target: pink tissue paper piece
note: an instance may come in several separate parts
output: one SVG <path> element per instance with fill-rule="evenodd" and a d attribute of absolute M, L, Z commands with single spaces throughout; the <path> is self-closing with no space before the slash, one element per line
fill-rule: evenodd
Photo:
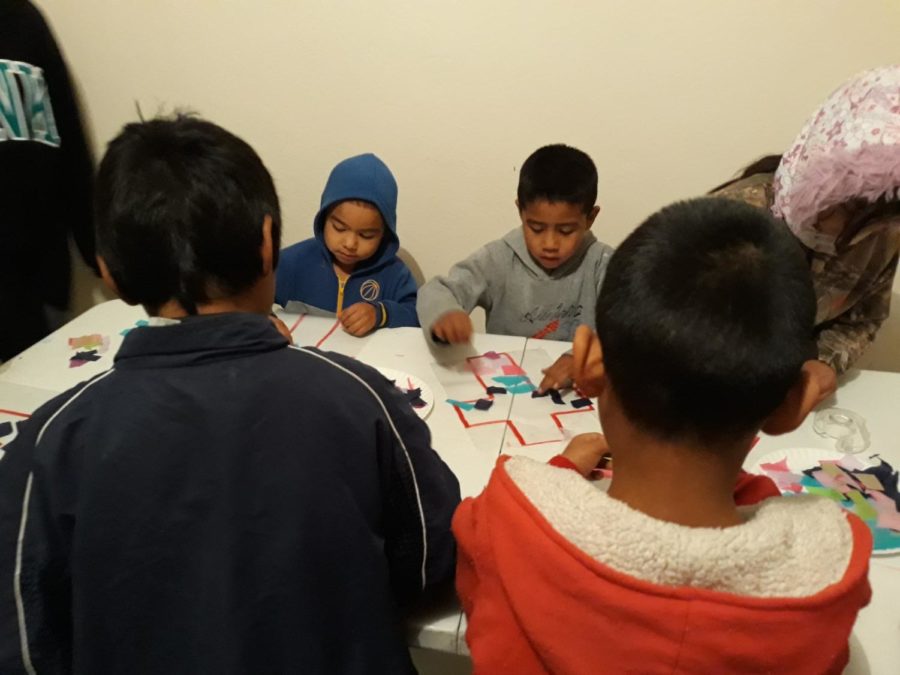
<path fill-rule="evenodd" d="M 788 471 L 766 471 L 768 477 L 772 479 L 780 489 L 785 489 L 794 484 L 798 484 L 802 479 L 801 475 Z"/>
<path fill-rule="evenodd" d="M 900 513 L 898 513 L 896 503 L 890 498 L 879 492 L 873 492 L 869 494 L 869 499 L 873 502 L 878 514 L 876 526 L 900 532 Z"/>
<path fill-rule="evenodd" d="M 781 472 L 789 472 L 790 470 L 787 464 L 787 457 L 778 462 L 761 464 L 760 467 L 763 471 L 770 472 L 770 471 Z"/>
<path fill-rule="evenodd" d="M 515 365 L 504 365 L 503 368 L 503 375 L 526 375 L 525 371 L 520 367 Z"/>
<path fill-rule="evenodd" d="M 837 462 L 841 467 L 854 471 L 861 470 L 866 468 L 858 459 L 851 455 L 846 455 Z"/>

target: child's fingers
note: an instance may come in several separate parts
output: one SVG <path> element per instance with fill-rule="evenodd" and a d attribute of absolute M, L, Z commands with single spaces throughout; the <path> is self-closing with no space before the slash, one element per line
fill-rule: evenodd
<path fill-rule="evenodd" d="M 460 342 L 459 328 L 458 327 L 457 322 L 452 319 L 448 319 L 442 323 L 441 327 L 443 335 L 443 339 L 451 344 L 455 344 Z"/>
<path fill-rule="evenodd" d="M 353 335 L 358 336 L 364 335 L 370 331 L 374 326 L 375 322 L 375 312 L 373 306 L 363 303 L 359 303 L 348 308 L 347 313 L 348 317 L 344 325 L 346 331 Z"/>
<path fill-rule="evenodd" d="M 348 319 L 345 325 L 345 329 L 352 334 L 358 334 L 365 326 L 367 322 L 365 317 L 360 315 L 357 313 Z"/>
<path fill-rule="evenodd" d="M 552 365 L 540 371 L 545 374 L 539 386 L 539 390 L 542 394 L 546 389 L 551 388 L 560 390 L 570 387 L 572 383 L 571 380 L 573 358 L 569 355 L 563 355 Z"/>
<path fill-rule="evenodd" d="M 456 331 L 456 342 L 461 343 L 469 341 L 472 334 L 472 325 L 468 315 L 463 314 L 459 316 L 454 320 Z"/>
<path fill-rule="evenodd" d="M 443 317 L 433 324 L 432 332 L 435 337 L 447 343 L 456 344 L 466 342 L 471 338 L 472 330 L 471 322 L 467 314 L 463 312 L 451 312 Z"/>
<path fill-rule="evenodd" d="M 549 388 L 556 388 L 555 375 L 551 372 L 547 372 L 551 370 L 550 368 L 542 370 L 544 375 L 539 386 L 539 393 L 543 393 Z"/>
<path fill-rule="evenodd" d="M 355 336 L 359 336 L 363 335 L 368 332 L 368 331 L 364 323 L 355 323 L 345 328 L 346 332 L 350 334 Z"/>
<path fill-rule="evenodd" d="M 342 314 L 342 318 L 352 319 L 358 316 L 360 312 L 361 308 L 359 302 L 343 310 Z"/>
<path fill-rule="evenodd" d="M 450 333 L 449 338 L 450 342 L 456 344 L 464 341 L 464 331 L 457 321 L 454 321 L 450 327 Z"/>

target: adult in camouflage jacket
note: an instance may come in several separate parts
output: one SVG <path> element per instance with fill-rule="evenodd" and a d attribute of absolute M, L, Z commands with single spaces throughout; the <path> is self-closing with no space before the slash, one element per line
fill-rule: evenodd
<path fill-rule="evenodd" d="M 745 169 L 741 177 L 714 190 L 715 194 L 738 199 L 767 209 L 783 220 L 807 250 L 817 298 L 817 325 L 819 358 L 840 374 L 850 367 L 870 344 L 889 313 L 893 279 L 897 268 L 900 242 L 900 66 L 889 66 L 864 72 L 838 88 L 809 119 L 787 154 L 765 157 Z"/>

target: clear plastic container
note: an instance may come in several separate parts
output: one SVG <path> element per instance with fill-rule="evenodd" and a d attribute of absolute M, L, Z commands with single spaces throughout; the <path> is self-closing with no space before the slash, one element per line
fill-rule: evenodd
<path fill-rule="evenodd" d="M 813 426 L 816 433 L 824 437 L 836 439 L 836 450 L 851 454 L 861 452 L 869 447 L 870 439 L 865 420 L 862 416 L 852 411 L 840 408 L 828 408 L 819 411 L 815 414 Z"/>

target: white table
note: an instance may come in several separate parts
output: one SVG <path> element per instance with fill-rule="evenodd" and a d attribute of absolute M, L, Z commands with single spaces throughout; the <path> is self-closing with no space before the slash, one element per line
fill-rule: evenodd
<path fill-rule="evenodd" d="M 850 675 L 882 675 L 900 673 L 900 555 L 871 557 L 869 578 L 873 592 L 871 603 L 859 613 L 851 641 L 851 661 L 844 673 Z M 835 406 L 855 411 L 865 417 L 872 444 L 863 454 L 877 453 L 896 469 L 900 467 L 900 374 L 874 371 L 850 371 L 841 381 L 836 395 L 824 403 L 822 407 Z M 759 457 L 775 450 L 806 447 L 834 450 L 834 441 L 814 433 L 811 414 L 798 430 L 782 436 L 763 436 L 748 456 L 746 466 L 751 467 Z"/>
<path fill-rule="evenodd" d="M 511 337 L 476 334 L 472 345 L 429 348 L 419 329 L 381 330 L 363 339 L 346 335 L 333 319 L 279 313 L 293 331 L 296 343 L 344 353 L 365 362 L 410 373 L 425 382 L 435 395 L 435 406 L 427 420 L 434 447 L 458 477 L 463 497 L 477 495 L 483 488 L 500 453 L 523 454 L 542 461 L 560 452 L 573 434 L 601 430 L 595 409 L 574 410 L 570 404 L 573 394 L 565 394 L 565 405 L 555 406 L 549 398 L 533 399 L 528 394 L 496 396 L 491 410 L 460 413 L 444 399 L 469 400 L 483 396 L 483 389 L 465 366 L 466 359 L 491 351 L 510 355 L 537 385 L 541 379 L 540 371 L 570 347 L 565 343 Z M 109 367 L 122 339 L 121 332 L 145 317 L 143 311 L 114 300 L 95 307 L 0 368 L 0 409 L 17 413 L 9 419 L 20 419 L 52 396 Z M 872 603 L 860 613 L 851 642 L 851 663 L 845 672 L 852 675 L 897 673 L 900 668 L 900 556 L 872 558 L 870 577 L 873 593 Z M 873 452 L 878 452 L 895 467 L 900 466 L 900 374 L 856 370 L 844 378 L 835 399 L 824 403 L 856 410 L 867 419 Z M 410 645 L 465 655 L 465 620 L 453 598 L 417 613 L 408 624 Z M 763 437 L 747 458 L 748 467 L 758 457 L 773 450 L 800 447 L 832 448 L 833 441 L 814 434 L 811 417 L 795 432 L 781 437 Z M 99 360 L 73 369 L 67 366 L 72 353 L 67 339 L 95 333 L 110 337 L 109 347 Z M 471 426 L 461 424 L 464 417 Z"/>

